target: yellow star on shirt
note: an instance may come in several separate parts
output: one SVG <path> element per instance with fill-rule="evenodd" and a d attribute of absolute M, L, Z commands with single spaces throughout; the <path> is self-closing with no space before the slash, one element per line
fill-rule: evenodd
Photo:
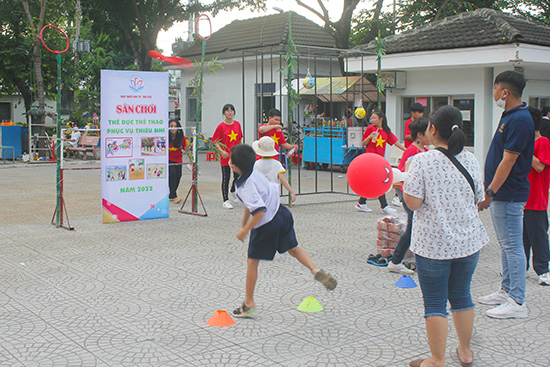
<path fill-rule="evenodd" d="M 376 147 L 381 147 L 385 146 L 382 144 L 386 142 L 387 141 L 382 138 L 381 134 L 380 133 L 378 137 L 376 140 Z"/>
<path fill-rule="evenodd" d="M 238 135 L 239 134 L 235 133 L 232 129 L 231 134 L 228 134 L 228 135 L 230 138 L 230 142 L 235 140 L 235 142 Z"/>
<path fill-rule="evenodd" d="M 276 134 L 275 134 L 272 136 L 271 137 L 275 142 L 276 145 L 280 144 L 278 143 L 279 137 L 278 138 Z"/>

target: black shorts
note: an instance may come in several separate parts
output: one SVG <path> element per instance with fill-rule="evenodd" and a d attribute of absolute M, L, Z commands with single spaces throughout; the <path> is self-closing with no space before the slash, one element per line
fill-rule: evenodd
<path fill-rule="evenodd" d="M 283 253 L 297 246 L 298 244 L 293 226 L 293 218 L 291 212 L 285 207 L 281 205 L 278 210 L 274 218 L 269 222 L 258 228 L 251 231 L 248 252 L 248 258 L 263 260 L 273 260 L 276 252 Z"/>

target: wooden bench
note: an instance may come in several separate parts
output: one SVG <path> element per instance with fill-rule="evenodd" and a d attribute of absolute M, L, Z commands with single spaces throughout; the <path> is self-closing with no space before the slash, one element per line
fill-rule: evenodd
<path fill-rule="evenodd" d="M 77 147 L 68 147 L 67 150 L 76 154 L 82 153 L 82 159 L 87 160 L 87 153 L 90 152 L 93 154 L 94 159 L 98 159 L 97 149 L 96 149 L 100 141 L 100 137 L 96 136 L 83 136 L 80 140 Z"/>

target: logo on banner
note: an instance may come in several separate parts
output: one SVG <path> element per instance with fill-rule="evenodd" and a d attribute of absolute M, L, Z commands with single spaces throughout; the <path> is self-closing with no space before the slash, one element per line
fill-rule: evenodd
<path fill-rule="evenodd" d="M 136 93 L 141 91 L 144 87 L 144 83 L 142 79 L 140 77 L 136 76 L 135 76 L 131 78 L 129 82 L 129 88 Z"/>

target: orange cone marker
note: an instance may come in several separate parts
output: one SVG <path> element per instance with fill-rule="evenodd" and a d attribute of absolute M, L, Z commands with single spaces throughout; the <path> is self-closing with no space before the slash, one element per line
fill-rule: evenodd
<path fill-rule="evenodd" d="M 225 327 L 233 325 L 235 322 L 229 315 L 225 310 L 217 310 L 208 321 L 207 324 L 211 326 L 218 327 Z"/>

